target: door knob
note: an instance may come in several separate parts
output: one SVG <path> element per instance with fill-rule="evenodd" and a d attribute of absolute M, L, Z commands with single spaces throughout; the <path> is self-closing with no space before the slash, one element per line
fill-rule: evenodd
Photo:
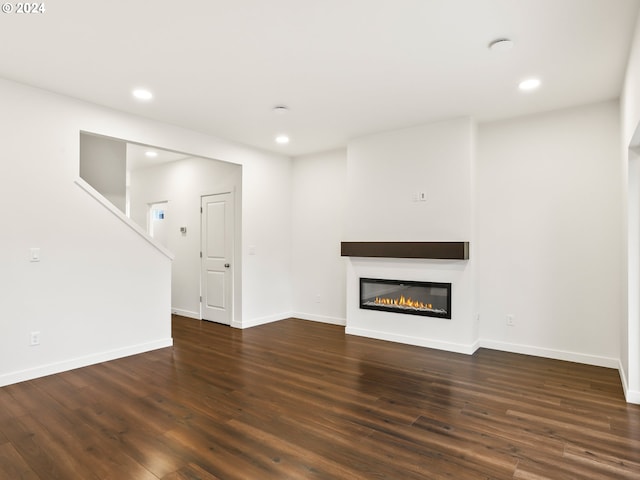
<path fill-rule="evenodd" d="M 226 268 L 230 268 L 230 264 L 229 263 L 225 263 L 224 266 Z"/>

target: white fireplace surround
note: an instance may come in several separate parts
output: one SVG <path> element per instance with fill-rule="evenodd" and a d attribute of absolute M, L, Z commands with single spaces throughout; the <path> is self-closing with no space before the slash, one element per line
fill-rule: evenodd
<path fill-rule="evenodd" d="M 472 270 L 473 266 L 471 260 L 446 260 L 371 258 L 350 257 L 347 262 L 347 308 L 346 333 L 349 334 L 462 353 L 471 354 L 478 348 L 478 326 L 474 316 L 474 296 Z M 443 282 L 452 284 L 452 319 L 405 315 L 389 312 L 361 309 L 359 305 L 359 278 L 401 279 L 411 281 Z"/>

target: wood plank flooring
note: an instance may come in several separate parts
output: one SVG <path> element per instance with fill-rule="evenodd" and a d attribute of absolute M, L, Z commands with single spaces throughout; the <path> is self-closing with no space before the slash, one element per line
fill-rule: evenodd
<path fill-rule="evenodd" d="M 342 327 L 291 319 L 242 331 L 176 316 L 173 320 L 174 347 L 0 388 L 0 479 L 234 480 L 303 479 L 524 479 L 640 479 L 640 406 L 625 404 L 618 373 L 614 370 L 481 349 L 473 357 L 345 335 Z"/>

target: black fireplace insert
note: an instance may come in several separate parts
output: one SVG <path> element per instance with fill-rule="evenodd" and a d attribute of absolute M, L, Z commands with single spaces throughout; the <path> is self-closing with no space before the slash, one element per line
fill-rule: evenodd
<path fill-rule="evenodd" d="M 398 313 L 451 319 L 451 283 L 426 282 L 364 278 L 360 278 L 360 308 Z"/>

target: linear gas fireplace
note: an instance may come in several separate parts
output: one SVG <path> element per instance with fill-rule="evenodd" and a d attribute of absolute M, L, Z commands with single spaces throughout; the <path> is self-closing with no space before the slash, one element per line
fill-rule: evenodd
<path fill-rule="evenodd" d="M 360 278 L 360 308 L 398 313 L 451 319 L 451 283 L 443 283 Z"/>

